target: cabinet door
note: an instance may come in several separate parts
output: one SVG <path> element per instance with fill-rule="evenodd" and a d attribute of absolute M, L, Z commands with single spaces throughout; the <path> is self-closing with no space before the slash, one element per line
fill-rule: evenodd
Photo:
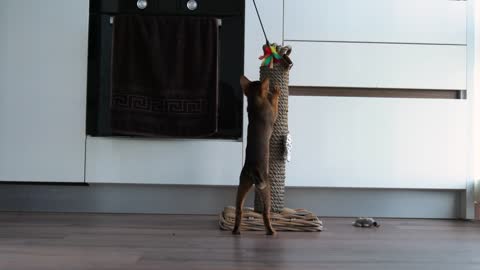
<path fill-rule="evenodd" d="M 1 37 L 0 42 L 1 55 L 0 68 L 1 75 L 0 94 L 0 181 L 40 181 L 63 182 L 84 182 L 86 86 L 89 0 L 68 1 L 60 0 L 18 0 L 16 1 L 0 1 L 0 9 L 2 13 L 0 32 Z"/>
<path fill-rule="evenodd" d="M 288 186 L 363 188 L 386 188 L 465 189 L 468 177 L 467 170 L 469 146 L 468 139 L 468 107 L 466 101 L 450 100 L 397 99 L 369 98 L 319 97 L 310 97 L 294 96 L 289 99 L 289 127 L 293 140 L 292 162 L 288 163 L 287 182 Z"/>
<path fill-rule="evenodd" d="M 288 42 L 294 49 L 292 56 L 295 66 L 291 72 L 290 85 L 299 86 L 363 87 L 420 89 L 449 89 L 466 90 L 466 46 L 450 45 L 377 44 L 361 43 L 311 42 Z"/>
<path fill-rule="evenodd" d="M 439 44 L 466 44 L 466 1 L 435 0 L 313 0 L 285 0 L 285 40 L 345 41 L 354 42 L 420 43 Z"/>
<path fill-rule="evenodd" d="M 148 184 L 215 185 L 237 185 L 242 167 L 242 143 L 237 141 L 219 140 L 167 139 L 162 140 L 148 139 L 105 138 L 87 137 L 86 179 L 87 183 L 125 183 Z"/>

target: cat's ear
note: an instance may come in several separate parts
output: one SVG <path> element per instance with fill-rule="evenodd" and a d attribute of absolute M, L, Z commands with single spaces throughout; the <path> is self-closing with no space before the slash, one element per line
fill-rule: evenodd
<path fill-rule="evenodd" d="M 270 84 L 270 80 L 271 79 L 267 78 L 262 81 L 261 80 L 261 85 L 260 94 L 262 98 L 267 98 L 269 92 Z"/>
<path fill-rule="evenodd" d="M 251 81 L 243 75 L 240 78 L 240 84 L 243 91 L 245 95 L 246 97 L 248 93 L 247 93 L 249 86 L 251 82 Z"/>

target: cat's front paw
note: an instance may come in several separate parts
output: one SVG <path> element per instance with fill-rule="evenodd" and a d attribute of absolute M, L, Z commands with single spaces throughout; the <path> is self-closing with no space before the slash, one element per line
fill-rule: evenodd
<path fill-rule="evenodd" d="M 277 86 L 273 88 L 273 90 L 272 94 L 275 96 L 280 94 L 280 88 Z"/>

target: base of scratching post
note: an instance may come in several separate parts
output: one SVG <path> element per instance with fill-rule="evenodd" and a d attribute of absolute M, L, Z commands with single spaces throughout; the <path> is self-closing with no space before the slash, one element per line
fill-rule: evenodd
<path fill-rule="evenodd" d="M 305 232 L 319 232 L 323 230 L 323 223 L 316 215 L 304 209 L 293 209 L 285 208 L 281 213 L 271 213 L 271 222 L 275 230 L 280 231 Z M 261 231 L 265 230 L 262 214 L 255 212 L 253 208 L 247 208 L 249 207 L 243 209 L 243 216 L 241 224 L 241 231 Z M 235 219 L 235 207 L 228 206 L 224 208 L 224 211 L 220 214 L 219 221 L 220 230 L 233 230 Z"/>

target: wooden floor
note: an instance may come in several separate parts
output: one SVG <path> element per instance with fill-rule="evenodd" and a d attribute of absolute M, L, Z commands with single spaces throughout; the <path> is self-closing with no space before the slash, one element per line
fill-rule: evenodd
<path fill-rule="evenodd" d="M 207 270 L 250 269 L 291 269 L 295 270 L 310 269 L 353 269 L 357 270 L 392 269 L 439 269 L 480 269 L 480 224 L 471 222 L 416 220 L 383 220 L 380 229 L 359 229 L 351 226 L 351 219 L 324 219 L 326 231 L 319 233 L 289 233 L 281 232 L 275 237 L 267 237 L 261 233 L 245 232 L 240 236 L 233 236 L 228 232 L 219 231 L 216 216 L 123 215 L 75 214 L 0 213 L 0 270 L 35 269 L 61 270 L 82 269 L 163 269 L 203 269 Z"/>

